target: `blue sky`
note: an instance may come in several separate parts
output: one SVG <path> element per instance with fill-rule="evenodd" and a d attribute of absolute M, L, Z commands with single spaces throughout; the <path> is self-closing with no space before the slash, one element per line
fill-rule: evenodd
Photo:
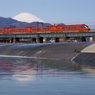
<path fill-rule="evenodd" d="M 25 12 L 30 13 L 38 17 L 46 22 L 55 23 L 63 23 L 67 24 L 80 23 L 95 24 L 95 0 L 0 0 L 0 16 L 7 17 L 14 17 L 14 16 L 19 14 L 20 13 Z"/>

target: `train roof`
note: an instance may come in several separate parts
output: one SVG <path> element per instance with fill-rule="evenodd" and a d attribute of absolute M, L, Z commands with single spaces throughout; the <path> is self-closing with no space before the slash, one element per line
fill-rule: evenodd
<path fill-rule="evenodd" d="M 78 26 L 87 25 L 85 24 L 72 24 L 70 25 L 67 26 Z"/>

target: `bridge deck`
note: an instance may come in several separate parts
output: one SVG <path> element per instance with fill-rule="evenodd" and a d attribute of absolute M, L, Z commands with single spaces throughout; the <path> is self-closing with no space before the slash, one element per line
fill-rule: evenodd
<path fill-rule="evenodd" d="M 90 37 L 95 36 L 95 30 L 92 30 L 88 32 L 75 32 L 69 33 L 71 32 L 63 33 L 65 32 L 61 33 L 62 32 L 56 33 L 58 32 L 54 33 L 28 33 L 26 34 L 27 33 L 21 34 L 0 34 L 0 38 L 11 38 L 15 37 L 22 38 L 22 37 L 27 38 L 42 37 L 68 37 L 66 36 L 71 37 Z"/>

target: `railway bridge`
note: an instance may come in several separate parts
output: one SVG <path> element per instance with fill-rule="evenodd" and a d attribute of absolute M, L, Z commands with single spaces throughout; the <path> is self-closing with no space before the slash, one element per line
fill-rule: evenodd
<path fill-rule="evenodd" d="M 65 32 L 61 33 L 63 32 L 48 33 L 25 33 L 21 34 L 23 33 L 17 34 L 0 34 L 0 42 L 3 43 L 26 43 L 24 42 L 31 43 L 42 43 L 52 41 L 56 42 L 60 42 L 61 40 L 61 42 L 68 41 L 78 41 L 82 42 L 87 41 L 95 41 L 95 30 L 91 30 L 88 32 L 74 32 L 76 31 L 72 32 L 69 32 L 65 33 L 67 32 L 63 33 Z"/>

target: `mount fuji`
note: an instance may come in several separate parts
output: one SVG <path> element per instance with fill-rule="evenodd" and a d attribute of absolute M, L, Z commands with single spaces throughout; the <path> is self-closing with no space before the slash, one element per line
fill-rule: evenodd
<path fill-rule="evenodd" d="M 32 14 L 28 13 L 21 13 L 17 15 L 12 18 L 13 19 L 18 21 L 30 23 L 35 22 L 44 22 L 44 21 Z"/>
<path fill-rule="evenodd" d="M 33 15 L 29 13 L 21 13 L 13 17 L 7 17 L 9 18 L 1 17 L 0 15 L 0 28 L 12 27 L 23 28 L 21 27 L 26 27 L 37 26 L 38 24 L 37 22 L 42 22 L 43 23 L 43 26 L 47 26 L 52 25 L 52 24 L 45 22 L 39 18 L 34 15 Z M 40 26 L 41 24 L 42 26 L 42 24 L 39 23 Z"/>

